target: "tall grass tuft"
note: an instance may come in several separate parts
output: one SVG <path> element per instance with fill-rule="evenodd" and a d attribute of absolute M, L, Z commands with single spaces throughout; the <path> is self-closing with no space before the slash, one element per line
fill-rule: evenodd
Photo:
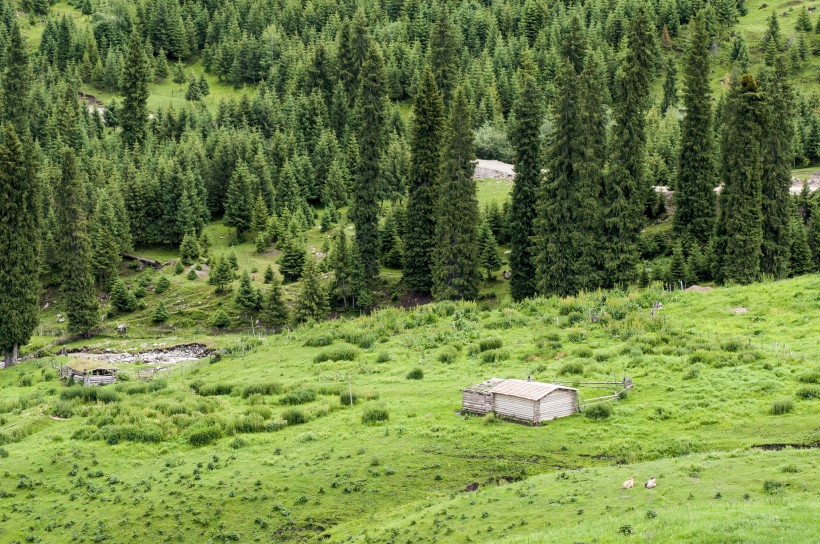
<path fill-rule="evenodd" d="M 770 411 L 772 415 L 782 415 L 791 412 L 793 409 L 793 402 L 791 398 L 787 397 L 773 401 Z"/>
<path fill-rule="evenodd" d="M 389 420 L 389 413 L 387 409 L 382 407 L 370 407 L 365 410 L 362 415 L 361 420 L 363 424 L 372 424 Z"/>
<path fill-rule="evenodd" d="M 324 350 L 314 357 L 314 363 L 321 363 L 329 361 L 352 361 L 356 359 L 358 355 L 358 350 L 352 346 L 339 346 L 334 348 Z"/>

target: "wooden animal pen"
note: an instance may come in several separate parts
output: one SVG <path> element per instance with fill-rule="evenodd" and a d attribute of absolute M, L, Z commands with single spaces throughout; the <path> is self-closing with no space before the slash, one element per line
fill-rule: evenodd
<path fill-rule="evenodd" d="M 104 366 L 92 361 L 79 360 L 60 367 L 60 376 L 70 383 L 79 383 L 85 386 L 97 386 L 113 384 L 117 382 L 117 368 Z"/>
<path fill-rule="evenodd" d="M 462 390 L 462 411 L 479 415 L 483 415 L 493 411 L 493 397 L 491 391 L 493 387 L 505 381 L 504 379 L 496 378 L 492 378 L 485 381 Z"/>

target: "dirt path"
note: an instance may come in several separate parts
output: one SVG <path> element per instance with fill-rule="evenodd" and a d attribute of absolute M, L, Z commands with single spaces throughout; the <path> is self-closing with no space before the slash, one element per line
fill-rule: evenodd
<path fill-rule="evenodd" d="M 820 187 L 820 171 L 812 172 L 807 181 L 810 191 L 817 191 Z M 799 194 L 802 190 L 803 185 L 803 181 L 797 178 L 793 178 L 792 182 L 792 186 L 790 189 L 790 193 L 794 195 Z"/>
<path fill-rule="evenodd" d="M 513 165 L 499 161 L 478 159 L 476 163 L 474 178 L 479 179 L 513 179 L 515 174 Z"/>
<path fill-rule="evenodd" d="M 105 363 L 130 363 L 141 362 L 147 364 L 172 364 L 204 358 L 210 354 L 212 350 L 203 344 L 188 344 L 162 349 L 157 349 L 139 352 L 134 352 L 107 350 L 100 352 L 91 352 L 80 350 L 66 353 L 70 356 L 82 355 L 82 357 Z"/>

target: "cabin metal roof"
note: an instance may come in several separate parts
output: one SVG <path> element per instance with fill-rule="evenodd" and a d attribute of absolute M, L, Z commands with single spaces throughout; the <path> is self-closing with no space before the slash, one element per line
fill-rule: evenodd
<path fill-rule="evenodd" d="M 558 389 L 562 390 L 577 391 L 577 389 L 560 385 L 516 379 L 507 379 L 492 388 L 491 391 L 494 394 L 500 394 L 518 397 L 530 400 L 539 400 Z"/>

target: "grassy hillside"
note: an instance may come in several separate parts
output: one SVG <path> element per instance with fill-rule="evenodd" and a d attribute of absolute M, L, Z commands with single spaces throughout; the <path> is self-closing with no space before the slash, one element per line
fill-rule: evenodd
<path fill-rule="evenodd" d="M 222 358 L 179 364 L 167 378 L 147 385 L 131 381 L 94 391 L 95 399 L 57 382 L 54 357 L 30 361 L 0 373 L 0 512 L 0 540 L 46 542 L 125 540 L 223 542 L 317 540 L 379 542 L 454 542 L 620 540 L 629 532 L 643 541 L 806 542 L 818 537 L 811 511 L 817 506 L 818 449 L 762 451 L 754 446 L 773 444 L 814 445 L 820 443 L 817 324 L 819 275 L 775 283 L 685 293 L 650 290 L 531 301 L 483 311 L 473 304 L 444 303 L 412 310 L 390 309 L 352 320 L 340 320 L 264 338 L 219 339 L 229 348 Z M 588 381 L 626 375 L 635 379 L 636 389 L 603 420 L 576 415 L 536 428 L 485 418 L 459 416 L 460 388 L 490 377 L 523 377 L 530 374 L 541 380 Z M 639 483 L 654 475 L 660 483 L 651 498 Z M 619 483 L 634 474 L 640 488 L 622 493 Z M 665 308 L 653 319 L 649 309 L 658 300 Z M 357 403 L 346 407 L 349 383 Z M 422 380 L 407 378 L 413 369 L 421 369 Z M 603 317 L 595 324 L 589 319 L 593 310 Z M 581 389 L 587 399 L 601 390 Z"/>

